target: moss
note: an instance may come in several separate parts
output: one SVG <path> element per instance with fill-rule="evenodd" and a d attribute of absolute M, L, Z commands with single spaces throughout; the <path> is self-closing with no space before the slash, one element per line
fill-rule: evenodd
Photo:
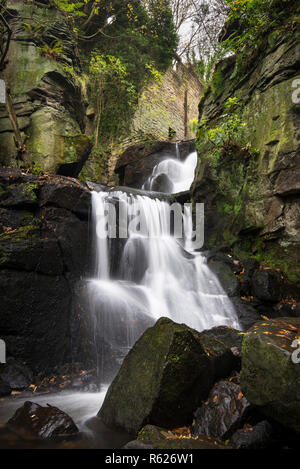
<path fill-rule="evenodd" d="M 33 223 L 29 225 L 24 226 L 10 232 L 5 232 L 1 234 L 0 235 L 0 243 L 3 241 L 8 241 L 12 243 L 15 243 L 26 240 L 29 238 L 38 238 L 38 233 L 39 235 L 38 229 L 39 223 L 37 219 L 36 223 Z"/>
<path fill-rule="evenodd" d="M 213 78 L 211 84 L 211 88 L 214 94 L 217 96 L 221 95 L 223 91 L 224 87 L 224 79 L 223 74 L 221 69 L 219 69 L 214 73 Z"/>
<path fill-rule="evenodd" d="M 31 199 L 36 200 L 37 199 L 36 192 L 37 191 L 39 187 L 37 183 L 26 183 L 22 185 L 22 190 L 24 194 L 26 197 L 30 197 Z"/>
<path fill-rule="evenodd" d="M 88 149 L 91 144 L 90 138 L 85 135 L 75 135 L 77 136 L 64 137 L 64 148 L 63 157 L 64 163 L 72 163 L 80 161 L 84 156 Z"/>

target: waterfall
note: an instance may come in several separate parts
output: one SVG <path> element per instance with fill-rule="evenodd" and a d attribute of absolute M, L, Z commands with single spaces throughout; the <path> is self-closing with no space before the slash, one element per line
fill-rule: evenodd
<path fill-rule="evenodd" d="M 205 256 L 191 249 L 190 234 L 192 230 L 192 215 L 190 210 L 185 210 L 183 215 L 184 225 L 183 239 L 176 239 L 172 234 L 170 224 L 170 203 L 157 198 L 118 191 L 109 192 L 92 193 L 93 221 L 95 240 L 95 277 L 89 280 L 88 285 L 90 304 L 94 322 L 95 338 L 97 345 L 99 373 L 103 381 L 109 381 L 117 371 L 124 357 L 146 328 L 153 325 L 160 317 L 165 316 L 179 323 L 184 323 L 199 331 L 220 325 L 226 325 L 239 329 L 239 323 L 232 303 L 223 290 L 218 280 L 208 267 Z M 103 234 L 107 224 L 104 215 L 110 202 L 119 207 L 118 211 L 126 214 L 118 228 L 129 231 L 126 239 L 111 239 Z M 178 162 L 184 183 L 178 180 L 177 185 L 191 184 L 191 175 L 195 169 L 195 155 L 191 154 L 184 163 Z M 175 181 L 172 165 L 166 162 L 164 167 Z M 138 231 L 132 222 L 135 213 L 139 213 L 139 228 Z M 114 219 L 112 225 L 116 226 L 119 222 Z"/>
<path fill-rule="evenodd" d="M 159 191 L 169 193 L 177 193 L 185 191 L 189 189 L 193 183 L 197 161 L 197 152 L 192 153 L 183 161 L 180 160 L 179 147 L 176 153 L 176 159 L 170 158 L 165 159 L 155 166 L 151 175 L 143 186 L 142 188 L 148 190 L 156 190 L 156 185 L 160 184 Z"/>

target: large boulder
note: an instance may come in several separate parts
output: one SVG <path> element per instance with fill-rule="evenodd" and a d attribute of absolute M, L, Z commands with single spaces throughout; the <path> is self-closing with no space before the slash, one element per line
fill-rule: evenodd
<path fill-rule="evenodd" d="M 194 435 L 205 435 L 223 439 L 228 438 L 241 424 L 245 419 L 250 409 L 250 404 L 241 392 L 240 386 L 232 381 L 226 380 L 222 380 L 215 384 L 209 395 L 207 401 L 203 403 L 201 407 L 196 411 L 192 431 Z"/>
<path fill-rule="evenodd" d="M 250 403 L 259 407 L 263 413 L 294 431 L 300 432 L 300 402 L 299 391 L 300 375 L 299 356 L 300 318 L 282 318 L 258 323 L 249 330 L 243 341 L 242 358 L 241 383 L 242 391 Z"/>
<path fill-rule="evenodd" d="M 58 408 L 50 406 L 46 407 L 43 407 L 35 403 L 27 401 L 22 407 L 17 410 L 11 419 L 7 422 L 7 426 L 12 430 L 23 433 L 28 433 L 43 439 L 50 439 L 58 437 L 74 435 L 78 433 L 78 429 L 71 417 L 70 417 Z"/>
<path fill-rule="evenodd" d="M 220 341 L 203 333 L 201 334 L 183 324 L 179 325 L 166 318 L 161 318 L 154 327 L 148 329 L 138 341 L 126 357 L 118 374 L 108 390 L 104 403 L 98 415 L 107 425 L 123 428 L 129 432 L 136 434 L 142 427 L 148 423 L 170 428 L 191 423 L 193 412 L 206 397 L 215 380 L 222 376 L 227 376 L 235 365 L 235 357 L 230 349 Z"/>

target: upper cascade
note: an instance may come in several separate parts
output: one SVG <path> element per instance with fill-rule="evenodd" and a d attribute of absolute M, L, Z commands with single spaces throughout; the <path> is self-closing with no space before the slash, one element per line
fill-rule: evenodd
<path fill-rule="evenodd" d="M 185 207 L 181 214 L 183 230 L 181 239 L 175 237 L 172 231 L 172 207 L 169 201 L 137 194 L 132 194 L 121 191 L 92 192 L 93 223 L 95 244 L 94 251 L 96 268 L 94 278 L 89 281 L 89 297 L 95 331 L 95 340 L 105 344 L 105 352 L 102 348 L 98 365 L 101 378 L 108 381 L 117 370 L 105 370 L 107 362 L 111 366 L 112 360 L 103 357 L 107 354 L 113 356 L 119 366 L 124 357 L 147 327 L 151 326 L 161 317 L 167 317 L 178 323 L 184 323 L 199 331 L 216 326 L 224 325 L 239 329 L 239 323 L 234 307 L 215 276 L 209 268 L 205 256 L 193 250 L 191 241 L 192 225 L 192 215 L 191 206 Z M 169 170 L 174 162 L 181 170 L 168 173 L 174 182 L 174 187 L 186 189 L 191 183 L 197 157 L 193 152 L 184 162 L 164 160 L 159 168 Z"/>

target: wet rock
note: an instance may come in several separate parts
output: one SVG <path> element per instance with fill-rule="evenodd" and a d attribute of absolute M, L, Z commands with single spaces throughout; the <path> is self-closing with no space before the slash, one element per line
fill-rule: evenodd
<path fill-rule="evenodd" d="M 300 327 L 300 318 L 283 318 L 259 322 L 248 331 L 243 342 L 242 359 L 241 382 L 242 391 L 250 403 L 258 407 L 267 416 L 296 432 L 300 433 L 300 409 L 299 390 L 300 374 L 299 359 L 300 355 L 298 342 Z"/>
<path fill-rule="evenodd" d="M 148 329 L 138 341 L 126 357 L 118 374 L 109 389 L 102 407 L 98 415 L 107 425 L 123 428 L 131 433 L 135 433 L 148 423 L 170 428 L 191 423 L 193 412 L 206 397 L 214 381 L 222 375 L 229 375 L 235 359 L 232 353 L 221 341 L 198 332 L 184 325 L 179 325 L 166 318 L 161 318 L 154 327 Z"/>
<path fill-rule="evenodd" d="M 1 337 L 6 343 L 8 356 L 12 356 L 21 362 L 26 362 L 35 373 L 41 372 L 48 373 L 57 365 L 68 361 L 70 351 L 69 320 L 71 308 L 71 291 L 67 280 L 62 276 L 43 275 L 35 272 L 26 272 L 6 269 L 8 270 L 0 270 L 0 293 L 1 299 L 0 322 L 0 331 Z"/>
<path fill-rule="evenodd" d="M 192 427 L 192 431 L 193 435 L 205 435 L 223 439 L 228 438 L 241 424 L 245 419 L 250 409 L 250 404 L 242 393 L 239 385 L 226 380 L 217 382 L 211 391 L 207 400 L 195 413 L 195 420 Z"/>
<path fill-rule="evenodd" d="M 36 193 L 38 189 L 38 185 L 35 183 L 22 183 L 24 184 L 12 185 L 8 186 L 8 188 L 0 194 L 0 206 L 5 207 L 33 207 L 37 205 L 37 197 Z"/>
<path fill-rule="evenodd" d="M 42 185 L 39 200 L 40 206 L 52 205 L 69 210 L 86 219 L 88 219 L 91 205 L 91 193 L 84 185 L 75 179 L 56 176 L 50 179 L 50 181 Z"/>
<path fill-rule="evenodd" d="M 273 308 L 274 313 L 271 317 L 296 317 L 300 318 L 300 305 L 299 305 L 295 302 L 291 301 L 286 303 L 283 302 L 276 305 L 275 304 L 274 310 Z"/>
<path fill-rule="evenodd" d="M 33 375 L 30 369 L 24 364 L 10 357 L 7 360 L 7 364 L 0 364 L 0 379 L 4 381 L 11 389 L 18 390 L 23 390 L 27 388 L 32 384 L 33 380 Z"/>
<path fill-rule="evenodd" d="M 8 383 L 2 380 L 2 378 L 0 378 L 0 397 L 4 397 L 10 395 L 12 390 L 12 389 Z"/>
<path fill-rule="evenodd" d="M 71 418 L 65 413 L 59 409 L 48 405 L 48 407 L 43 407 L 35 403 L 27 401 L 22 407 L 17 410 L 12 418 L 7 422 L 7 426 L 17 432 L 25 432 L 36 436 L 43 439 L 52 439 L 57 437 L 74 435 L 79 432 L 77 427 Z"/>
<path fill-rule="evenodd" d="M 231 449 L 230 446 L 224 444 L 220 440 L 202 435 L 201 436 L 192 438 L 187 428 L 184 428 L 172 431 L 152 425 L 146 425 L 139 433 L 137 439 L 126 444 L 124 449 Z M 178 438 L 183 435 L 184 435 L 184 438 Z"/>
<path fill-rule="evenodd" d="M 119 180 L 122 185 L 133 187 L 140 188 L 151 175 L 154 167 L 164 159 L 169 158 L 177 158 L 176 144 L 168 141 L 153 141 L 155 142 L 137 144 L 130 147 L 121 155 L 118 161 L 115 172 L 119 175 Z M 195 142 L 192 140 L 179 143 L 180 158 L 184 160 L 191 152 L 195 151 Z"/>
<path fill-rule="evenodd" d="M 231 300 L 234 306 L 241 326 L 244 332 L 245 331 L 246 331 L 250 328 L 257 322 L 261 320 L 261 316 L 258 312 L 252 305 L 247 302 L 242 300 L 239 298 L 231 298 Z"/>
<path fill-rule="evenodd" d="M 166 174 L 158 174 L 152 182 L 151 186 L 151 190 L 153 191 L 167 193 L 172 193 L 173 189 L 173 184 L 169 178 Z"/>
<path fill-rule="evenodd" d="M 251 281 L 254 274 L 256 270 L 259 266 L 259 264 L 257 260 L 253 258 L 248 258 L 250 259 L 246 259 L 243 263 L 243 272 L 240 276 L 241 284 L 241 296 L 243 296 L 248 297 L 252 295 L 252 291 L 251 287 L 252 287 Z"/>
<path fill-rule="evenodd" d="M 241 357 L 242 343 L 244 334 L 239 331 L 227 326 L 218 326 L 220 327 L 215 327 L 209 330 L 206 330 L 201 334 L 213 337 L 218 340 L 222 342 L 226 348 L 228 348 L 236 358 L 236 365 L 233 369 L 239 371 L 241 364 Z"/>
<path fill-rule="evenodd" d="M 242 429 L 237 430 L 233 435 L 230 440 L 231 444 L 238 449 L 263 449 L 273 445 L 274 443 L 273 434 L 274 436 L 274 431 L 272 426 L 269 422 L 265 420 L 252 427 L 247 425 Z"/>
<path fill-rule="evenodd" d="M 260 270 L 255 272 L 252 279 L 252 283 L 253 295 L 260 299 L 260 300 L 272 303 L 275 303 L 279 301 L 281 296 L 280 283 L 280 273 L 269 270 Z"/>
<path fill-rule="evenodd" d="M 219 280 L 221 285 L 226 293 L 230 297 L 238 296 L 240 288 L 238 280 L 231 268 L 227 263 L 219 261 L 209 261 L 208 265 L 211 271 L 216 275 Z"/>

